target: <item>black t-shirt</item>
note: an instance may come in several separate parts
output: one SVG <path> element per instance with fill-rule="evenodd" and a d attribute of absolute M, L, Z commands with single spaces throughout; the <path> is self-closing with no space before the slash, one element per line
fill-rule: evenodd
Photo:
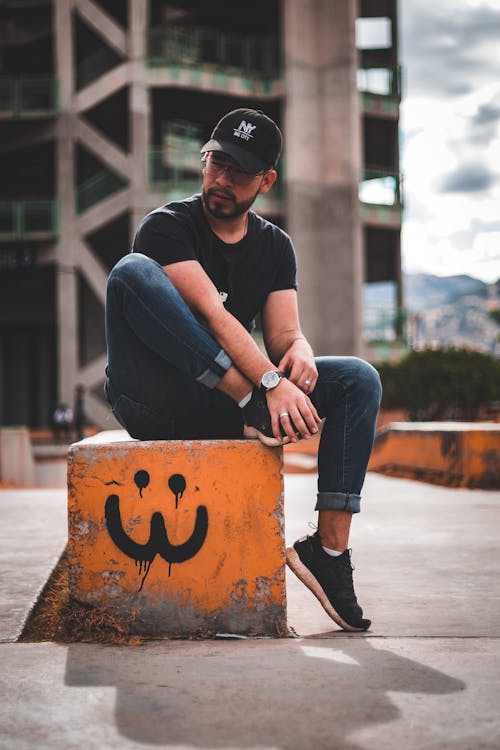
<path fill-rule="evenodd" d="M 182 201 L 169 203 L 149 213 L 141 222 L 135 235 L 132 252 L 139 252 L 152 258 L 163 266 L 181 261 L 195 260 L 200 263 L 220 293 L 226 309 L 234 315 L 248 330 L 252 330 L 254 318 L 261 310 L 270 292 L 285 289 L 296 289 L 296 258 L 291 240 L 285 232 L 252 211 L 248 215 L 248 227 L 246 235 L 240 242 L 233 244 L 224 243 L 211 229 L 204 215 L 200 194 Z"/>

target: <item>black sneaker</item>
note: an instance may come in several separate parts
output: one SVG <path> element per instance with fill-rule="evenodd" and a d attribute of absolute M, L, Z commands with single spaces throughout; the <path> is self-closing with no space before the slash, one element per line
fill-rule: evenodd
<path fill-rule="evenodd" d="M 312 592 L 318 599 L 329 616 L 343 629 L 349 631 L 365 631 L 370 627 L 371 621 L 362 617 L 363 613 L 357 601 L 353 586 L 352 572 L 353 568 L 350 558 L 350 550 L 345 550 L 340 556 L 332 557 L 323 550 L 318 532 L 311 536 L 306 536 L 296 541 L 293 547 L 287 548 L 286 553 L 287 564 L 298 577 Z"/>
<path fill-rule="evenodd" d="M 254 385 L 251 399 L 242 409 L 245 421 L 244 432 L 244 436 L 248 438 L 259 438 L 263 444 L 270 446 L 276 446 L 283 445 L 289 442 L 290 438 L 287 436 L 282 427 L 280 427 L 284 439 L 281 441 L 276 440 L 272 430 L 271 419 L 267 404 L 266 394 Z"/>

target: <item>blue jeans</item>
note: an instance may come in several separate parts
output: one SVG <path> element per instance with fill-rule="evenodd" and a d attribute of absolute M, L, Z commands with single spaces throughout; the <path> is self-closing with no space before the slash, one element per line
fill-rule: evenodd
<path fill-rule="evenodd" d="M 106 309 L 106 332 L 108 351 L 106 393 L 115 416 L 133 437 L 143 440 L 174 439 L 237 439 L 243 437 L 243 413 L 235 402 L 215 387 L 231 365 L 231 360 L 209 333 L 197 320 L 159 264 L 142 254 L 134 253 L 123 257 L 111 272 L 108 282 Z M 360 495 L 372 446 L 381 393 L 380 377 L 371 365 L 355 357 L 317 357 L 316 361 L 319 377 L 311 399 L 324 422 L 318 452 L 318 492 L 316 510 L 341 509 L 354 513 L 360 511 Z"/>

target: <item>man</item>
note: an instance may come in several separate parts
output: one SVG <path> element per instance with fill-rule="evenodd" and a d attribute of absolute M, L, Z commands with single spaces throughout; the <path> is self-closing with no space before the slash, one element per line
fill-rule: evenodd
<path fill-rule="evenodd" d="M 158 208 L 145 217 L 138 228 L 131 253 L 117 264 L 109 276 L 106 315 L 108 358 L 106 392 L 116 418 L 132 436 L 141 439 L 189 439 L 258 437 L 269 446 L 312 437 L 323 422 L 318 459 L 318 531 L 298 541 L 286 551 L 288 565 L 319 599 L 329 616 L 347 631 L 363 631 L 369 627 L 354 594 L 348 539 L 352 514 L 360 510 L 360 494 L 371 449 L 381 392 L 379 376 L 369 364 L 352 357 L 315 357 L 300 327 L 297 303 L 295 254 L 289 236 L 251 210 L 254 201 L 273 187 L 283 139 L 277 125 L 259 110 L 239 109 L 226 114 L 216 125 L 210 140 L 202 147 L 202 194 Z M 252 340 L 253 320 L 260 312 L 267 355 Z"/>

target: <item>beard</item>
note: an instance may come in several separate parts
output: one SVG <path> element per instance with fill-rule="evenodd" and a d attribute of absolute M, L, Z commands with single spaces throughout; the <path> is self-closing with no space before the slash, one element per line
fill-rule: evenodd
<path fill-rule="evenodd" d="M 220 188 L 214 188 L 202 189 L 202 197 L 205 208 L 214 218 L 221 219 L 233 219 L 244 215 L 251 207 L 255 201 L 260 191 L 260 185 L 259 188 L 252 197 L 244 201 L 238 202 L 231 191 Z"/>

